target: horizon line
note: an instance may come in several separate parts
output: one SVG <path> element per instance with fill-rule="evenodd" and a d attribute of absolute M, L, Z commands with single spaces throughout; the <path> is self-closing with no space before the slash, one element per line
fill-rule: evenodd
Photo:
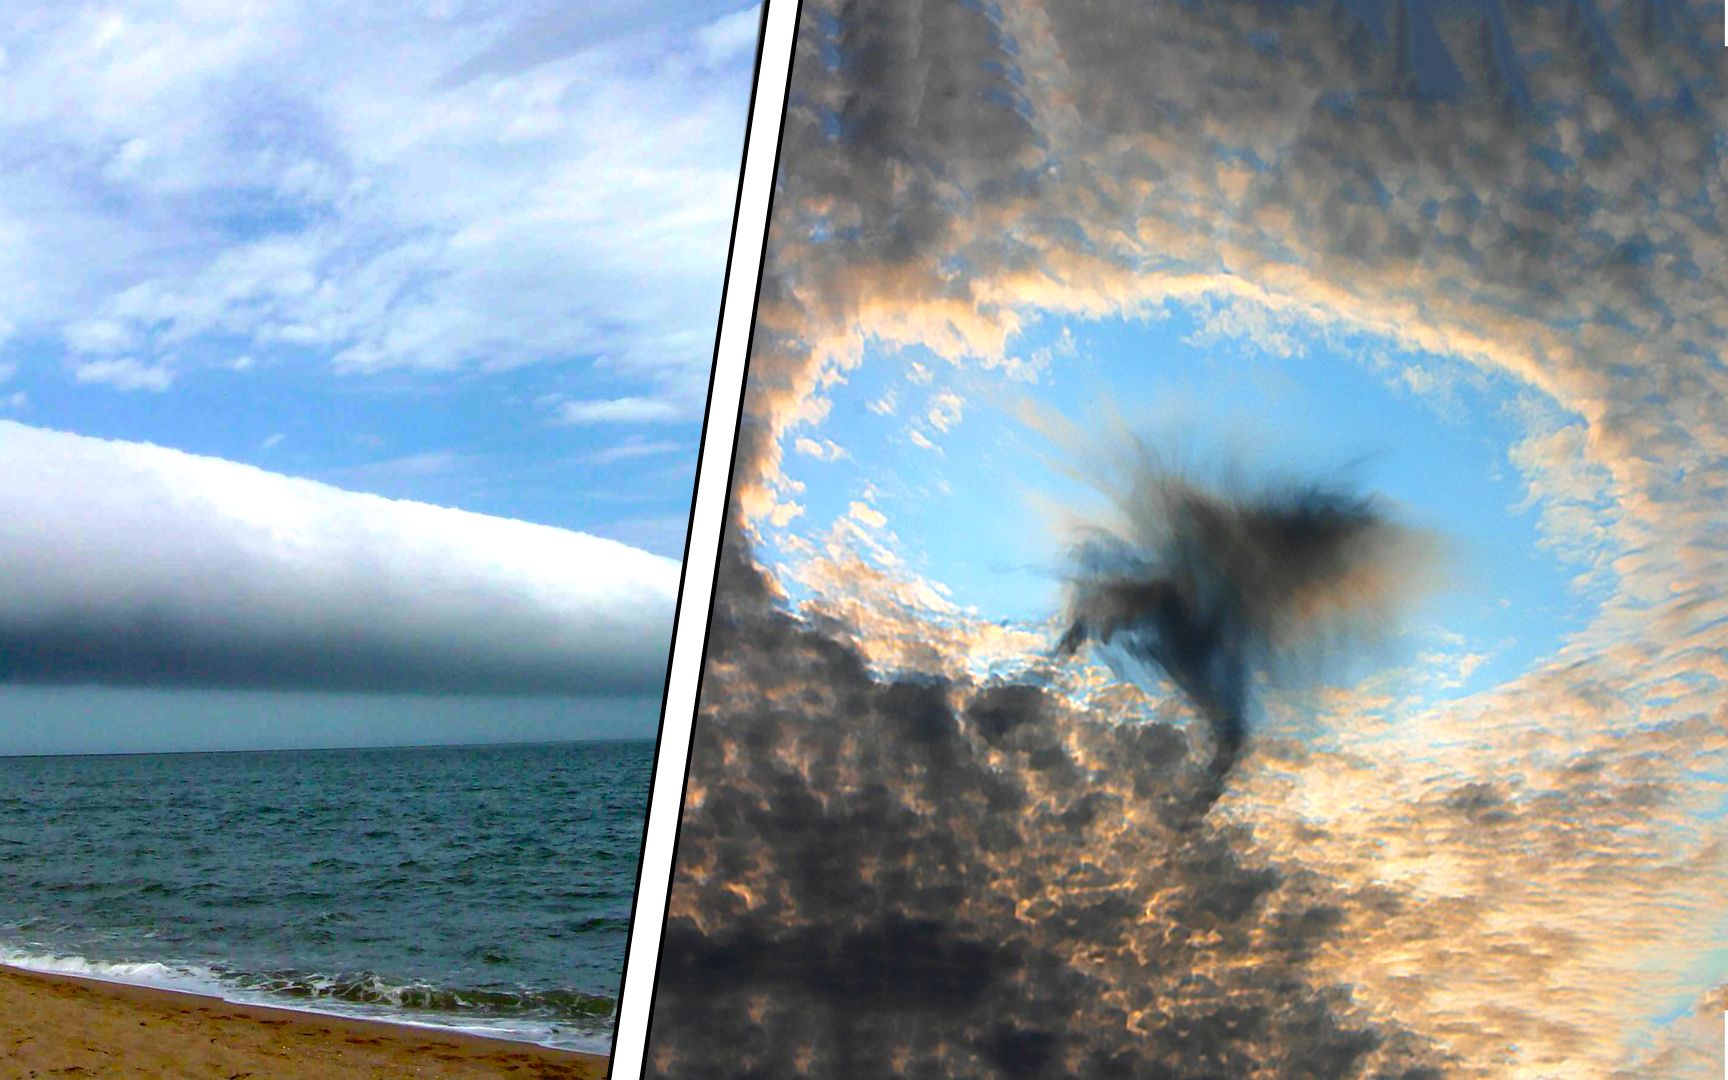
<path fill-rule="evenodd" d="M 36 758 L 93 757 L 181 756 L 205 754 L 312 753 L 339 751 L 463 749 L 568 745 L 592 743 L 655 742 L 652 735 L 556 739 L 504 740 L 489 742 L 413 743 L 371 744 L 304 747 L 267 747 L 194 750 L 74 751 L 25 753 L 11 753 L 0 751 L 0 760 L 16 760 Z"/>

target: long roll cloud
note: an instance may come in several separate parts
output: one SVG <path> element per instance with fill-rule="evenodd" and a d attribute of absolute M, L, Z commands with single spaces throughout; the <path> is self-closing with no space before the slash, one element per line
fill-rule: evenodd
<path fill-rule="evenodd" d="M 108 441 L 0 421 L 0 682 L 260 689 L 495 694 L 628 694 L 657 691 L 663 679 L 677 578 L 675 562 L 602 538 L 528 523 L 362 494 L 145 444 Z"/>

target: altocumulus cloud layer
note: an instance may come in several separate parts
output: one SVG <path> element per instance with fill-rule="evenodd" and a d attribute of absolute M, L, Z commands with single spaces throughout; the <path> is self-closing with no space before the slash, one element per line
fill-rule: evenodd
<path fill-rule="evenodd" d="M 641 694 L 661 686 L 676 585 L 676 563 L 612 541 L 537 525 L 363 494 L 145 444 L 101 440 L 0 421 L 0 629 L 0 680 L 33 683 L 501 694 Z"/>
<path fill-rule="evenodd" d="M 1719 7 L 1704 2 L 1382 3 L 897 2 L 864 6 L 806 0 L 741 448 L 737 520 L 700 715 L 651 1054 L 662 1074 L 956 1075 L 1705 1077 L 1719 1074 L 1721 973 L 1701 961 L 1722 941 L 1728 848 L 1720 807 L 1728 764 L 1728 593 L 1719 569 L 1728 459 L 1722 132 L 1728 125 Z M 751 552 L 804 511 L 781 454 L 799 436 L 814 446 L 834 388 L 869 352 L 915 343 L 959 364 L 1012 365 L 1017 331 L 1036 319 L 1153 313 L 1172 303 L 1210 312 L 1221 330 L 1285 352 L 1296 330 L 1452 357 L 1511 381 L 1524 436 L 1511 452 L 1551 548 L 1604 603 L 1556 655 L 1498 688 L 1420 712 L 1386 679 L 1286 702 L 1329 732 L 1313 745 L 1268 739 L 1246 754 L 1216 810 L 1193 836 L 1172 836 L 1168 809 L 1193 795 L 1207 761 L 1186 708 L 1085 672 L 1032 668 L 992 680 L 969 674 L 966 659 L 1002 636 L 951 617 L 919 623 L 917 589 L 856 558 L 817 557 L 798 570 L 819 601 L 793 614 Z"/>
<path fill-rule="evenodd" d="M 1267 857 L 1244 828 L 1194 820 L 1191 803 L 1214 787 L 1212 753 L 1184 732 L 1177 716 L 1142 716 L 1133 695 L 1103 696 L 1082 712 L 1067 695 L 1031 683 L 876 677 L 856 647 L 773 608 L 769 584 L 732 536 L 704 687 L 652 1033 L 652 1069 L 664 1076 L 1302 1077 L 1356 1075 L 1434 1078 L 1449 1056 L 1396 1021 L 1376 1020 L 1313 962 L 1320 951 L 1348 946 L 1351 920 L 1396 907 L 1398 897 L 1373 885 L 1351 889 Z"/>

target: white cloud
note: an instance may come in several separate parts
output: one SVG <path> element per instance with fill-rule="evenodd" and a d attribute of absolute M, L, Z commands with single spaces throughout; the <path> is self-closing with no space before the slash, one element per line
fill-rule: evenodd
<path fill-rule="evenodd" d="M 887 524 L 887 517 L 878 510 L 866 503 L 858 501 L 852 501 L 849 506 L 849 517 L 868 527 L 880 529 Z"/>
<path fill-rule="evenodd" d="M 794 450 L 803 455 L 819 460 L 832 462 L 846 456 L 846 451 L 831 439 L 816 439 L 800 436 L 794 440 Z"/>
<path fill-rule="evenodd" d="M 681 418 L 682 410 L 666 401 L 642 397 L 623 397 L 613 399 L 566 401 L 558 405 L 558 416 L 561 422 L 572 424 L 611 423 L 649 423 L 674 421 Z"/>
<path fill-rule="evenodd" d="M 260 449 L 265 450 L 270 450 L 281 444 L 286 438 L 285 433 L 277 432 L 266 437 L 260 444 Z"/>
<path fill-rule="evenodd" d="M 467 693 L 576 693 L 652 691 L 662 680 L 677 573 L 676 563 L 609 540 L 528 523 L 368 495 L 146 444 L 100 440 L 0 421 L 0 505 L 0 559 L 11 570 L 0 583 L 0 680 Z"/>
<path fill-rule="evenodd" d="M 951 391 L 942 391 L 931 399 L 927 416 L 929 423 L 938 430 L 946 434 L 962 420 L 964 408 L 964 400 L 957 394 Z"/>
<path fill-rule="evenodd" d="M 723 3 L 590 9 L 540 3 L 494 6 L 439 19 L 408 5 L 381 11 L 311 0 L 228 6 L 181 0 L 110 11 L 22 0 L 0 22 L 9 91 L 0 106 L 0 164 L 9 176 L 0 204 L 0 324 L 63 340 L 70 351 L 158 359 L 172 351 L 187 369 L 244 355 L 329 361 L 351 370 L 491 368 L 539 362 L 595 362 L 648 391 L 699 401 L 705 381 L 748 88 L 755 14 Z"/>
<path fill-rule="evenodd" d="M 164 392 L 174 383 L 174 373 L 163 364 L 147 365 L 129 357 L 123 359 L 91 361 L 78 365 L 74 372 L 76 381 L 84 384 L 105 385 L 124 392 L 139 391 Z"/>
<path fill-rule="evenodd" d="M 698 30 L 696 37 L 704 59 L 709 66 L 717 66 L 729 60 L 747 55 L 753 57 L 756 45 L 760 11 L 754 4 L 728 15 L 722 16 Z"/>
<path fill-rule="evenodd" d="M 124 324 L 108 319 L 78 320 L 67 324 L 62 333 L 69 348 L 76 353 L 111 353 L 123 351 L 135 347 L 136 337 Z"/>

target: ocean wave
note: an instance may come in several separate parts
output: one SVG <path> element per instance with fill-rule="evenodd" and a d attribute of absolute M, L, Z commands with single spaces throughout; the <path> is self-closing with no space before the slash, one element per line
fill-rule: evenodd
<path fill-rule="evenodd" d="M 0 964 L 41 973 L 72 975 L 92 979 L 209 995 L 220 995 L 221 979 L 215 970 L 194 965 L 171 964 L 152 961 L 101 961 L 80 956 L 33 952 L 0 947 Z"/>
<path fill-rule="evenodd" d="M 226 970 L 189 962 L 97 960 L 86 957 L 0 946 L 0 964 L 25 970 L 199 994 L 239 1003 L 266 1005 L 446 1028 L 570 1049 L 604 1050 L 616 1004 L 614 998 L 565 989 L 523 989 L 453 988 L 422 982 L 393 980 L 370 971 L 334 976 L 287 971 L 260 974 Z"/>
<path fill-rule="evenodd" d="M 245 989 L 287 997 L 384 1006 L 409 1012 L 427 1012 L 456 1015 L 473 1014 L 493 1018 L 524 1018 L 587 1021 L 609 1018 L 617 1008 L 614 998 L 561 989 L 521 989 L 451 988 L 420 982 L 397 982 L 368 971 L 349 975 L 330 976 L 314 974 L 286 973 L 241 978 L 237 984 Z"/>

